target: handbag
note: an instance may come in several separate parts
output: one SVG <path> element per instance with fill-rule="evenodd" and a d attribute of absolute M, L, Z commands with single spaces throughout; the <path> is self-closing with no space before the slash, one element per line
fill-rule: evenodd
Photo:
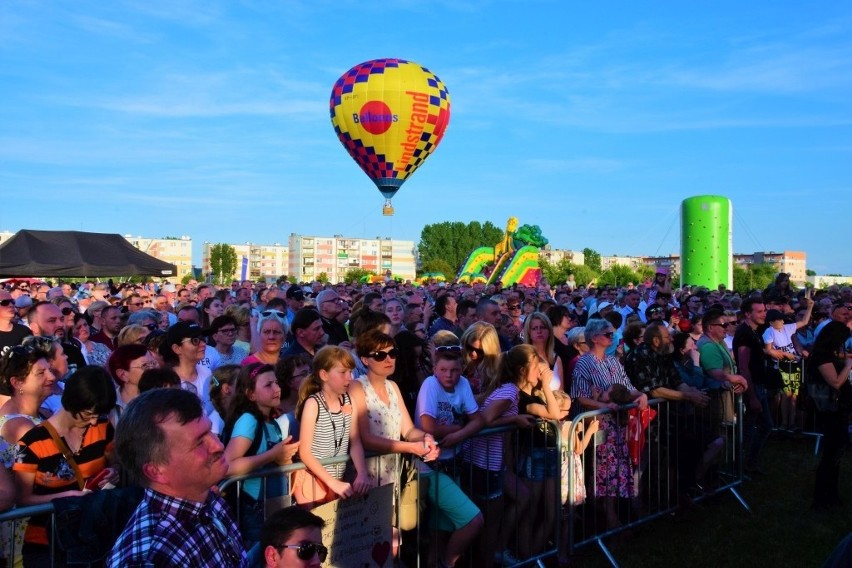
<path fill-rule="evenodd" d="M 400 479 L 399 522 L 399 528 L 402 530 L 413 530 L 417 525 L 417 521 L 419 509 L 419 498 L 420 500 L 418 473 L 414 458 L 409 455 L 401 456 Z"/>
<path fill-rule="evenodd" d="M 299 505 L 310 505 L 315 506 L 335 500 L 337 497 L 326 484 L 316 477 L 307 469 L 299 469 L 294 472 L 292 485 L 294 498 Z"/>

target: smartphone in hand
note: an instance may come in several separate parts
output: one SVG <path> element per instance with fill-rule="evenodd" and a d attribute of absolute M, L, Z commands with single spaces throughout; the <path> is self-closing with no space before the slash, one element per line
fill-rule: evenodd
<path fill-rule="evenodd" d="M 108 469 L 104 469 L 98 474 L 94 477 L 88 479 L 85 484 L 85 489 L 95 491 L 100 489 L 100 483 L 109 476 L 110 471 Z"/>

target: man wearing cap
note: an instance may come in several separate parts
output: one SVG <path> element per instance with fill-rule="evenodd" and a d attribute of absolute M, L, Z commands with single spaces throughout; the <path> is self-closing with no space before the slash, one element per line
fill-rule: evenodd
<path fill-rule="evenodd" d="M 9 292 L 4 289 L 0 289 L 0 350 L 7 346 L 13 346 L 20 345 L 24 338 L 32 334 L 31 330 L 27 327 L 15 322 L 16 316 L 16 300 L 14 300 Z M 29 298 L 29 296 L 21 296 L 18 298 Z"/>
<path fill-rule="evenodd" d="M 346 349 L 352 348 L 345 325 L 341 324 L 336 318 L 343 309 L 341 305 L 342 301 L 336 291 L 328 289 L 320 292 L 316 297 L 316 307 L 321 316 L 323 329 L 328 338 L 327 344 L 340 346 Z"/>
<path fill-rule="evenodd" d="M 300 286 L 293 284 L 286 289 L 285 300 L 287 304 L 286 320 L 289 327 L 291 327 L 293 319 L 297 311 L 303 308 L 305 302 L 304 293 Z"/>

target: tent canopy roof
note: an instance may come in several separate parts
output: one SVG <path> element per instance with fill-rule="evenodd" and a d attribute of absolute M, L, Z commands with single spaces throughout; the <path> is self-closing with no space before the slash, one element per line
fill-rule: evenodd
<path fill-rule="evenodd" d="M 113 276 L 151 276 L 170 277 L 176 274 L 176 266 L 160 260 L 137 249 L 120 235 L 72 231 L 49 231 L 21 230 L 0 247 L 0 277 L 28 276 L 77 277 Z"/>

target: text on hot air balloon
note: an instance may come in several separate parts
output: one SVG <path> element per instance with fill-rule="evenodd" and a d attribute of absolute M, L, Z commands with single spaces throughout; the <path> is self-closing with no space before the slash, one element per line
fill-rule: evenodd
<path fill-rule="evenodd" d="M 406 138 L 400 145 L 403 150 L 401 157 L 397 164 L 395 169 L 399 171 L 403 171 L 411 159 L 424 130 L 424 124 L 428 122 L 429 100 L 429 95 L 426 93 L 420 93 L 412 91 L 405 91 L 405 95 L 410 96 L 412 100 L 410 117 L 410 121 L 405 131 Z"/>
<path fill-rule="evenodd" d="M 395 114 L 372 114 L 368 112 L 360 115 L 356 113 L 352 115 L 354 123 L 373 123 L 377 122 L 381 123 L 394 122 L 398 122 L 399 117 Z"/>

